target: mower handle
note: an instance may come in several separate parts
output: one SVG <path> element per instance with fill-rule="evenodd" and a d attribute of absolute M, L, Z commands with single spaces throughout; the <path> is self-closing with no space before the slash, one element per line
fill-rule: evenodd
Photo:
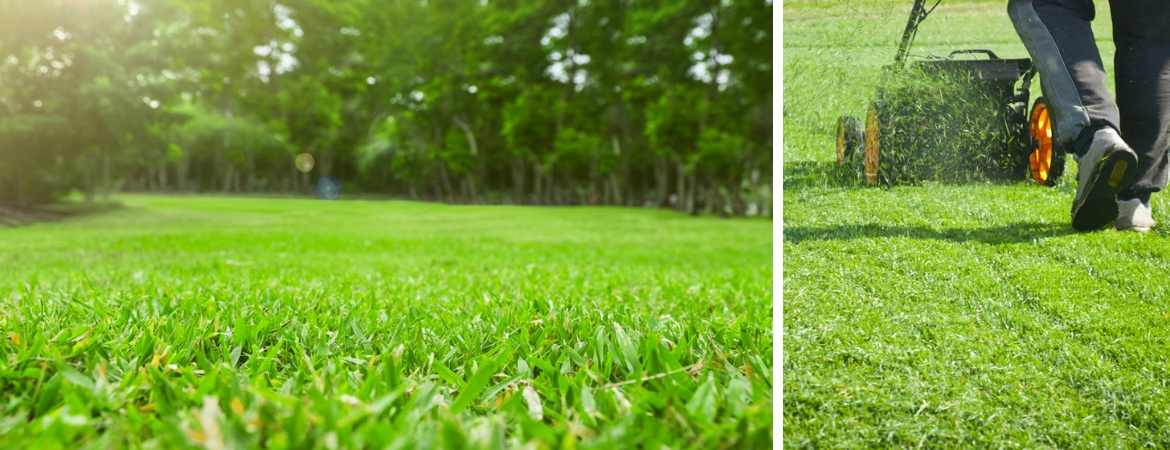
<path fill-rule="evenodd" d="M 1001 59 L 991 51 L 986 49 L 969 49 L 967 50 L 957 50 L 953 51 L 949 54 L 947 58 L 949 59 L 953 58 L 956 54 L 969 54 L 973 55 L 980 54 L 985 54 L 992 59 Z"/>
<path fill-rule="evenodd" d="M 902 67 L 904 61 L 910 49 L 910 45 L 916 35 L 919 24 L 940 4 L 942 0 L 937 0 L 933 6 L 928 10 L 924 7 L 927 0 L 915 0 L 900 44 L 894 62 L 894 67 Z"/>

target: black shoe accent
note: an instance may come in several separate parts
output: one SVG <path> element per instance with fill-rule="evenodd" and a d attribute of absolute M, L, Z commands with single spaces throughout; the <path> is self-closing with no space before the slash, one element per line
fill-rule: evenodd
<path fill-rule="evenodd" d="M 1086 188 L 1087 192 L 1079 205 L 1074 205 L 1072 213 L 1072 227 L 1079 231 L 1091 231 L 1099 229 L 1115 221 L 1119 213 L 1119 209 L 1116 196 L 1119 191 L 1128 187 L 1136 171 L 1137 159 L 1135 152 L 1127 150 L 1117 150 L 1101 160 L 1094 168 L 1094 172 Z"/>

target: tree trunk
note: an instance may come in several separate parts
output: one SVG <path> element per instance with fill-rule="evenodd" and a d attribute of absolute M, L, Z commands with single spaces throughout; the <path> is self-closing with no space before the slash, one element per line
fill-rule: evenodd
<path fill-rule="evenodd" d="M 720 191 L 720 186 L 712 176 L 709 191 L 710 193 L 708 203 L 710 203 L 711 207 L 720 218 L 728 218 L 726 203 L 722 194 Z"/>
<path fill-rule="evenodd" d="M 451 202 L 455 194 L 450 178 L 448 170 L 444 161 L 440 160 L 438 163 L 441 185 L 442 189 L 446 192 L 446 201 Z M 442 193 L 440 197 L 443 197 Z"/>
<path fill-rule="evenodd" d="M 744 202 L 741 193 L 743 182 L 742 176 L 735 179 L 734 178 L 731 184 L 731 188 L 729 190 L 732 214 L 736 216 L 744 216 L 746 215 Z"/>
<path fill-rule="evenodd" d="M 229 164 L 225 175 L 223 179 L 222 192 L 230 192 L 236 169 L 235 164 Z"/>
<path fill-rule="evenodd" d="M 185 194 L 187 191 L 187 178 L 190 165 L 190 158 L 188 155 L 184 155 L 177 168 L 177 188 L 180 192 Z"/>
<path fill-rule="evenodd" d="M 94 188 L 92 178 L 91 158 L 84 156 L 83 161 L 84 186 L 85 196 L 85 203 L 92 203 L 94 198 Z"/>
<path fill-rule="evenodd" d="M 108 154 L 103 155 L 103 186 L 102 191 L 103 201 L 108 201 L 110 193 L 110 159 Z"/>
<path fill-rule="evenodd" d="M 687 196 L 687 182 L 686 167 L 680 156 L 677 160 L 676 193 L 675 191 L 676 201 L 675 208 L 680 211 L 689 211 L 686 198 Z"/>
<path fill-rule="evenodd" d="M 476 185 L 476 176 L 482 178 L 483 174 L 483 158 L 479 156 L 477 141 L 473 131 L 467 122 L 463 120 L 457 115 L 451 117 L 453 121 L 464 133 L 469 142 L 469 150 L 476 161 L 475 170 L 476 174 L 468 173 L 467 178 L 468 185 L 471 197 L 471 203 L 478 203 L 478 197 Z"/>
<path fill-rule="evenodd" d="M 15 193 L 15 201 L 17 206 L 21 207 L 25 206 L 26 201 L 25 196 L 25 185 L 26 173 L 22 172 L 18 172 L 14 174 L 15 179 L 5 183 L 5 187 L 14 189 Z M 0 215 L 0 223 L 5 223 L 3 215 Z"/>
<path fill-rule="evenodd" d="M 656 201 L 659 207 L 664 207 L 668 206 L 668 199 L 669 167 L 668 162 L 665 158 L 655 155 L 654 162 L 654 172 L 657 186 Z"/>
<path fill-rule="evenodd" d="M 168 168 L 165 161 L 160 164 L 158 169 L 159 177 L 160 190 L 165 193 L 168 189 Z"/>
<path fill-rule="evenodd" d="M 317 161 L 317 165 L 320 169 L 320 173 L 321 177 L 332 176 L 333 162 L 334 157 L 332 147 L 328 147 L 321 151 L 319 157 L 319 161 Z"/>
<path fill-rule="evenodd" d="M 621 188 L 619 185 L 616 174 L 612 173 L 611 172 L 610 177 L 611 190 L 613 194 L 613 204 L 619 206 L 624 205 L 623 197 Z"/>
<path fill-rule="evenodd" d="M 475 205 L 479 205 L 480 201 L 480 192 L 475 190 L 475 177 L 472 173 L 468 172 L 464 177 L 467 181 L 467 188 L 468 194 L 473 197 L 469 201 Z"/>
<path fill-rule="evenodd" d="M 599 172 L 599 157 L 595 156 L 590 161 L 589 165 L 588 182 L 588 190 L 585 196 L 585 204 L 592 204 L 596 203 L 599 192 L 599 183 L 601 182 Z M 594 155 L 597 155 L 597 149 L 594 149 Z"/>
<path fill-rule="evenodd" d="M 696 215 L 698 212 L 696 208 L 696 195 L 697 197 L 696 175 L 692 172 L 687 178 L 687 185 L 685 207 L 686 212 L 691 215 Z"/>
<path fill-rule="evenodd" d="M 542 180 L 543 180 L 542 165 L 539 158 L 534 158 L 533 164 L 534 176 L 534 194 L 537 204 L 541 204 L 544 202 Z"/>
<path fill-rule="evenodd" d="M 517 204 L 523 204 L 527 203 L 524 198 L 525 194 L 525 173 L 526 173 L 523 159 L 514 155 L 510 155 L 513 189 L 514 202 Z"/>
<path fill-rule="evenodd" d="M 194 189 L 195 193 L 201 193 L 202 189 L 202 168 L 200 164 L 195 164 L 195 174 L 194 172 L 195 184 Z"/>
<path fill-rule="evenodd" d="M 246 173 L 244 187 L 247 192 L 253 192 L 255 188 L 255 168 L 254 153 L 253 149 L 249 148 L 246 151 Z"/>
<path fill-rule="evenodd" d="M 566 178 L 564 188 L 564 194 L 561 201 L 561 204 L 566 205 L 572 205 L 579 204 L 575 180 L 571 178 Z"/>
<path fill-rule="evenodd" d="M 547 198 L 545 203 L 551 205 L 560 205 L 560 199 L 559 190 L 554 175 L 555 160 L 549 162 L 548 166 L 544 172 L 546 189 L 545 190 Z"/>
<path fill-rule="evenodd" d="M 607 180 L 602 180 L 602 183 L 612 190 L 612 195 L 615 200 L 615 203 L 620 205 L 622 196 L 619 185 L 617 181 L 618 173 L 622 171 L 625 162 L 625 158 L 623 154 L 619 138 L 617 134 L 610 134 L 612 149 L 619 161 L 619 167 L 612 169 Z M 609 197 L 607 196 L 606 204 L 610 204 Z"/>
<path fill-rule="evenodd" d="M 186 179 L 188 167 L 185 160 L 180 160 L 176 167 L 176 191 L 181 194 L 186 193 Z"/>

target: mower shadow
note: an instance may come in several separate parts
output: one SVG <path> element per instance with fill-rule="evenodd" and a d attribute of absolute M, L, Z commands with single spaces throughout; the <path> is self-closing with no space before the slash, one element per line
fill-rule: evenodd
<path fill-rule="evenodd" d="M 859 174 L 849 165 L 840 165 L 833 161 L 800 161 L 785 163 L 783 178 L 783 189 L 796 191 L 806 187 L 851 187 L 861 189 L 875 189 L 888 188 L 892 186 L 869 186 Z M 959 178 L 928 181 L 925 183 L 938 183 L 944 185 L 967 185 L 971 184 L 1012 185 L 1023 182 L 1022 178 L 1006 177 L 1002 178 L 995 177 L 987 179 L 964 180 Z M 912 183 L 908 182 L 900 186 L 921 186 L 923 182 Z"/>
<path fill-rule="evenodd" d="M 863 180 L 847 165 L 840 165 L 833 161 L 800 161 L 785 163 L 783 174 L 783 189 L 792 190 L 804 187 L 860 187 L 864 186 Z"/>
<path fill-rule="evenodd" d="M 935 229 L 924 226 L 888 226 L 872 224 L 849 225 L 833 227 L 784 227 L 783 238 L 785 242 L 799 244 L 805 241 L 834 240 L 850 240 L 864 238 L 897 238 L 928 239 L 961 243 L 976 242 L 987 244 L 1011 244 L 1026 243 L 1041 239 L 1076 234 L 1067 224 L 1058 224 L 1035 222 L 1018 222 L 1012 224 L 982 228 L 963 228 Z"/>

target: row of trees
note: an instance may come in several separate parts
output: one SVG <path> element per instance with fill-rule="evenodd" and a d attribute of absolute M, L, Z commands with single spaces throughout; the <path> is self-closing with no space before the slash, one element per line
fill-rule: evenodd
<path fill-rule="evenodd" d="M 337 176 L 348 191 L 374 192 L 418 199 L 470 203 L 670 205 L 692 213 L 705 209 L 721 214 L 767 213 L 772 180 L 772 4 L 765 0 L 60 0 L 52 1 L 0 0 L 0 201 L 25 205 L 46 201 L 76 188 L 91 197 L 111 189 L 180 192 L 304 192 L 319 176 Z M 316 157 L 311 173 L 298 172 L 292 160 L 302 151 Z"/>

